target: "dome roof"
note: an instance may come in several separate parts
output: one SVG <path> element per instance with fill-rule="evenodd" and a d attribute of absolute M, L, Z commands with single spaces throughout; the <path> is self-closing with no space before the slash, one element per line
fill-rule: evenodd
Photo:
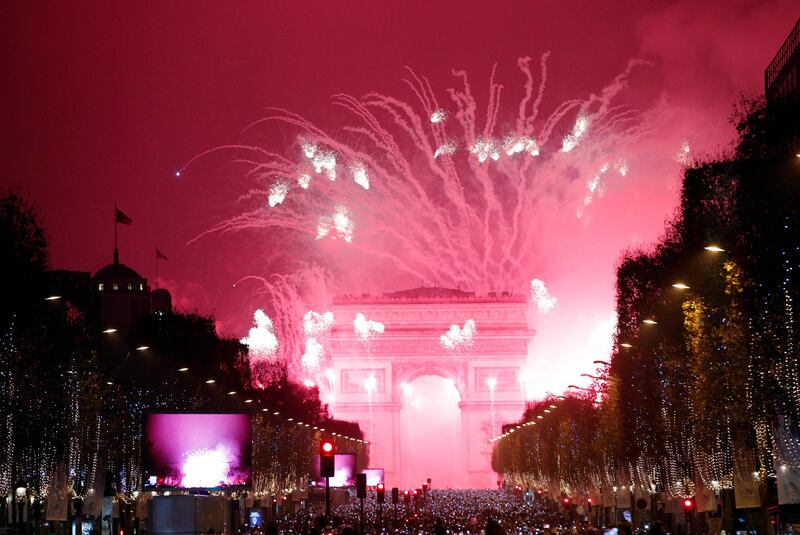
<path fill-rule="evenodd" d="M 144 279 L 133 269 L 123 264 L 118 263 L 107 265 L 96 272 L 93 279 L 98 280 L 133 280 L 140 281 Z"/>

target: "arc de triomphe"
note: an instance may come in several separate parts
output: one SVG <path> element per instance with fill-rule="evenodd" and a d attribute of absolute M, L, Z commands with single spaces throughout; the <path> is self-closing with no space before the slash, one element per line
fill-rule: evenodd
<path fill-rule="evenodd" d="M 333 389 L 335 393 L 334 415 L 338 418 L 359 422 L 371 442 L 370 466 L 384 469 L 387 486 L 397 486 L 404 469 L 400 452 L 404 446 L 400 425 L 400 412 L 403 406 L 402 385 L 424 375 L 435 375 L 451 380 L 459 393 L 461 418 L 459 436 L 460 446 L 453 453 L 457 458 L 461 488 L 494 487 L 497 477 L 491 470 L 489 438 L 506 422 L 519 420 L 524 407 L 518 376 L 526 362 L 528 344 L 535 332 L 528 327 L 527 314 L 528 305 L 523 297 L 505 294 L 477 296 L 469 292 L 439 288 L 419 288 L 380 296 L 336 297 L 332 311 L 337 321 L 330 338 Z M 442 348 L 440 337 L 453 324 L 463 327 L 468 318 L 475 321 L 477 332 L 470 346 L 455 351 Z M 384 325 L 384 333 L 365 342 L 357 337 L 352 327 L 357 313 Z"/>

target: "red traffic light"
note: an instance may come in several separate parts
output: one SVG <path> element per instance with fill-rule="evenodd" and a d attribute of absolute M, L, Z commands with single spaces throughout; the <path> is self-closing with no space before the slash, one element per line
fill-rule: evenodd
<path fill-rule="evenodd" d="M 587 499 L 587 502 L 590 506 L 593 502 L 593 501 L 591 497 Z"/>
<path fill-rule="evenodd" d="M 335 446 L 332 441 L 326 440 L 321 443 L 320 448 L 321 454 L 327 456 L 332 456 L 335 452 Z"/>
<path fill-rule="evenodd" d="M 404 496 L 408 496 L 409 495 L 409 491 L 408 490 L 404 490 L 403 492 Z"/>
<path fill-rule="evenodd" d="M 687 511 L 691 511 L 694 507 L 694 500 L 690 498 L 687 498 L 683 500 L 683 508 Z"/>
<path fill-rule="evenodd" d="M 376 487 L 378 491 L 383 491 L 385 488 L 383 483 L 378 483 Z"/>
<path fill-rule="evenodd" d="M 569 505 L 570 501 L 570 498 L 568 497 L 564 497 L 563 500 L 562 500 L 565 505 Z"/>

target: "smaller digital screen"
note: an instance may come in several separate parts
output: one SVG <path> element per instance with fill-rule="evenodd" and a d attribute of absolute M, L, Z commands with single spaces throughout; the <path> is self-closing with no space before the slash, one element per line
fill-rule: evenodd
<path fill-rule="evenodd" d="M 260 511 L 250 511 L 249 516 L 249 528 L 262 528 L 262 519 Z"/>
<path fill-rule="evenodd" d="M 384 469 L 380 468 L 369 468 L 362 471 L 362 473 L 366 474 L 366 483 L 368 487 L 374 487 L 379 484 L 384 483 Z"/>
<path fill-rule="evenodd" d="M 334 476 L 330 478 L 330 487 L 345 487 L 355 485 L 355 480 L 356 458 L 355 454 L 335 454 L 334 459 Z M 325 478 L 320 476 L 320 459 L 319 455 L 314 455 L 314 468 L 311 479 L 318 485 L 325 486 Z"/>
<path fill-rule="evenodd" d="M 248 413 L 153 413 L 145 414 L 143 445 L 143 472 L 144 488 L 170 487 L 175 488 L 217 488 L 250 486 L 252 455 L 250 417 Z"/>

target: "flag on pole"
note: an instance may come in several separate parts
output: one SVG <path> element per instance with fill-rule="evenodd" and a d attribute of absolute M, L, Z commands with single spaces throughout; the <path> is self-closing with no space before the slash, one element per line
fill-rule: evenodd
<path fill-rule="evenodd" d="M 119 224 L 131 225 L 132 219 L 125 214 L 117 208 L 115 208 L 115 222 Z"/>
<path fill-rule="evenodd" d="M 157 248 L 156 249 L 156 259 L 167 260 L 168 260 L 166 256 Z"/>

